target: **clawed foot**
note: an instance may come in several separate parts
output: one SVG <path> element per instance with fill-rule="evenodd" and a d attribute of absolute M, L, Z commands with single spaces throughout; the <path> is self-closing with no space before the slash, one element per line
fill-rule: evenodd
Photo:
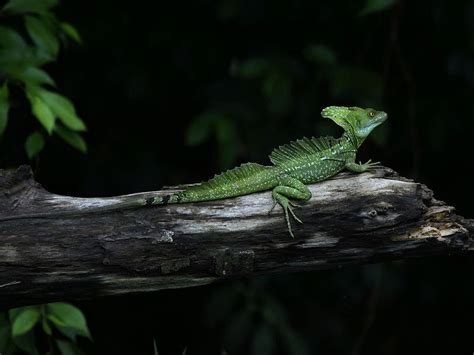
<path fill-rule="evenodd" d="M 359 160 L 359 164 L 363 169 L 365 171 L 380 168 L 382 167 L 381 163 L 377 161 L 378 162 L 372 162 L 370 158 L 366 163 L 361 163 Z"/>
<path fill-rule="evenodd" d="M 290 200 L 288 200 L 288 203 L 290 208 L 292 207 L 297 208 L 301 208 L 302 206 Z M 270 214 L 274 209 L 278 202 L 274 199 L 271 207 L 267 213 L 268 214 Z M 302 223 L 294 214 L 292 210 L 289 212 L 294 216 L 296 220 L 300 221 Z"/>
<path fill-rule="evenodd" d="M 275 199 L 269 213 L 273 210 L 277 203 L 281 205 L 284 211 L 288 229 L 290 234 L 293 239 L 294 237 L 294 233 L 293 235 L 290 219 L 290 214 L 298 223 L 303 223 L 296 215 L 293 210 L 295 208 L 301 207 L 301 206 L 291 201 L 285 197 L 281 196 L 278 196 L 278 200 Z"/>

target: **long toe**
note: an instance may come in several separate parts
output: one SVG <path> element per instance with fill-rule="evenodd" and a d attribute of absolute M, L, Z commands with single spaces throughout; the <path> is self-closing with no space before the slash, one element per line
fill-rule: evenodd
<path fill-rule="evenodd" d="M 296 221 L 300 223 L 303 223 L 295 214 L 293 211 L 294 210 L 290 207 L 292 206 L 288 206 L 288 208 L 291 214 Z"/>
<path fill-rule="evenodd" d="M 288 201 L 291 206 L 296 208 L 300 208 L 302 207 L 301 205 L 289 200 L 290 201 Z"/>
<path fill-rule="evenodd" d="M 278 201 L 274 200 L 272 205 L 268 212 L 269 215 L 273 210 L 275 207 L 277 203 L 277 202 Z"/>
<path fill-rule="evenodd" d="M 294 238 L 294 233 L 293 235 L 290 219 L 288 213 L 288 209 L 289 208 L 281 206 L 284 208 L 285 216 L 285 217 L 287 224 L 288 230 L 292 238 Z M 291 213 L 291 210 L 290 211 Z"/>

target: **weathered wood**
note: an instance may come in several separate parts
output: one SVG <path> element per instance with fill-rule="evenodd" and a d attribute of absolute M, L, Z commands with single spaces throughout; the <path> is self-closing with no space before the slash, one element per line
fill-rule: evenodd
<path fill-rule="evenodd" d="M 401 177 L 387 168 L 359 175 L 344 173 L 328 181 L 310 186 L 314 197 L 297 211 L 305 224 L 294 226 L 295 240 L 289 236 L 280 208 L 268 214 L 272 195 L 268 192 L 220 201 L 146 208 L 99 214 L 83 213 L 84 208 L 125 201 L 132 195 L 109 198 L 76 198 L 51 194 L 35 182 L 28 167 L 21 167 L 14 172 L 0 171 L 0 308 L 6 308 L 19 305 L 111 295 L 201 285 L 231 276 L 333 268 L 341 266 L 418 256 L 463 252 L 472 248 L 474 222 L 456 216 L 453 208 L 433 198 L 432 191 L 423 185 Z M 5 217 L 32 213 L 50 213 L 51 218 L 30 218 L 1 221 Z"/>

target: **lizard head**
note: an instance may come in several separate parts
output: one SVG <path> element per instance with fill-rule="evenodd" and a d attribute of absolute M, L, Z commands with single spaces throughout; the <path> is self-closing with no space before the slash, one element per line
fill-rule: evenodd
<path fill-rule="evenodd" d="M 382 123 L 387 119 L 387 114 L 382 111 L 377 111 L 371 108 L 364 109 L 357 107 L 330 106 L 323 109 L 321 115 L 326 118 L 329 118 L 344 129 L 345 131 L 352 132 L 359 138 L 363 140 L 368 136 L 373 129 Z"/>

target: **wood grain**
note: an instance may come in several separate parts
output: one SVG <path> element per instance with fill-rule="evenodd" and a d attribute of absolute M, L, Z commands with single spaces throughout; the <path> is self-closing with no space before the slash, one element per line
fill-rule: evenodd
<path fill-rule="evenodd" d="M 423 185 L 399 176 L 388 168 L 362 174 L 343 173 L 328 181 L 309 186 L 314 197 L 296 212 L 305 224 L 294 224 L 295 240 L 288 235 L 281 209 L 276 208 L 270 215 L 271 193 L 267 192 L 219 201 L 152 207 L 105 213 L 86 213 L 84 209 L 125 201 L 138 194 L 105 198 L 84 198 L 61 196 L 47 192 L 34 180 L 29 167 L 23 166 L 14 171 L 0 171 L 0 308 L 62 300 L 84 299 L 116 294 L 145 292 L 163 289 L 196 286 L 235 276 L 334 268 L 347 265 L 375 262 L 436 254 L 461 253 L 472 249 L 474 222 L 455 215 L 453 208 L 434 198 L 432 191 Z M 48 218 L 1 219 L 33 213 L 47 213 Z M 142 193 L 145 197 L 171 190 Z"/>

